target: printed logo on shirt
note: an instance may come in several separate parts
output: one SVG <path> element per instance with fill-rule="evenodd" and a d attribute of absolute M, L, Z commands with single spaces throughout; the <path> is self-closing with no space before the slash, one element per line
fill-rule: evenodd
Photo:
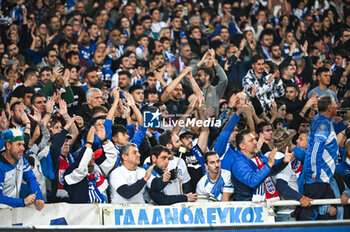
<path fill-rule="evenodd" d="M 265 182 L 267 191 L 271 194 L 274 194 L 275 193 L 275 189 L 274 184 L 273 184 L 271 179 L 269 177 Z"/>
<path fill-rule="evenodd" d="M 144 111 L 143 115 L 144 121 L 144 127 L 149 128 L 160 128 L 161 126 L 161 120 L 160 115 L 161 115 L 160 111 L 156 110 L 158 111 Z"/>

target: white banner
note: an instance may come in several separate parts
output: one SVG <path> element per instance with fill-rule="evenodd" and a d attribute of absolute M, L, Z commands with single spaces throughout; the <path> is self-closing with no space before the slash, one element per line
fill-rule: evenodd
<path fill-rule="evenodd" d="M 102 225 L 102 214 L 100 209 L 97 204 L 78 204 L 59 203 L 55 204 L 45 204 L 44 208 L 40 211 L 37 211 L 33 205 L 25 207 L 12 208 L 10 207 L 0 207 L 0 225 L 4 226 L 21 225 L 25 226 L 30 225 Z"/>
<path fill-rule="evenodd" d="M 191 225 L 225 225 L 247 223 L 274 223 L 274 214 L 272 209 L 266 208 L 266 204 L 259 204 L 251 202 L 219 202 L 209 203 L 180 203 L 169 206 L 157 206 L 141 204 L 123 205 L 112 204 L 99 206 L 103 209 L 103 219 L 105 225 L 113 225 L 122 227 L 131 226 L 159 226 L 164 225 L 168 226 Z"/>

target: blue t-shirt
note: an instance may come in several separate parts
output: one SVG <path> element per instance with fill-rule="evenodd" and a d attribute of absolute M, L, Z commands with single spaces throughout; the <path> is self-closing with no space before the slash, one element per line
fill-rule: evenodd
<path fill-rule="evenodd" d="M 337 96 L 334 91 L 327 89 L 326 91 L 322 90 L 318 87 L 317 87 L 313 89 L 308 93 L 307 97 L 310 98 L 312 97 L 313 93 L 317 93 L 319 97 L 325 95 L 331 95 L 334 99 L 337 104 L 338 101 Z"/>

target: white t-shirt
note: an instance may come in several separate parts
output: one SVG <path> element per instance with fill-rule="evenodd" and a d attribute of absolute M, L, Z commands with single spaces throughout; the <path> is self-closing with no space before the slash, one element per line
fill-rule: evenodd
<path fill-rule="evenodd" d="M 6 82 L 3 84 L 4 102 L 6 102 L 8 97 L 11 92 L 12 91 L 13 91 L 19 86 L 23 84 L 19 83 L 15 83 L 12 89 L 12 90 L 7 90 L 8 86 L 9 86 L 9 82 Z"/>
<path fill-rule="evenodd" d="M 179 195 L 181 194 L 181 190 L 179 180 L 178 178 L 169 182 L 164 189 L 165 196 L 166 195 Z M 178 168 L 178 177 L 180 177 L 181 184 L 184 184 L 188 182 L 191 178 L 188 172 L 186 164 L 183 159 L 180 159 L 180 162 Z M 174 156 L 173 160 L 169 160 L 168 168 L 168 172 L 176 168 L 179 158 Z M 144 164 L 149 163 L 150 161 L 150 157 L 147 157 L 144 162 Z"/>
<path fill-rule="evenodd" d="M 196 191 L 197 194 L 202 195 L 209 195 L 216 198 L 217 200 L 221 201 L 222 197 L 222 193 L 226 192 L 228 193 L 232 193 L 235 191 L 234 190 L 231 178 L 231 172 L 223 169 L 221 169 L 221 175 L 219 179 L 215 182 L 210 181 L 208 174 L 204 175 L 197 184 Z"/>
<path fill-rule="evenodd" d="M 164 22 L 161 21 L 157 23 L 152 23 L 152 27 L 151 28 L 152 32 L 158 34 L 162 28 L 168 27 L 166 26 L 168 25 Z"/>
<path fill-rule="evenodd" d="M 186 164 L 183 159 L 181 159 L 177 157 L 174 157 L 173 160 L 169 160 L 168 169 L 170 171 L 176 168 L 179 159 L 180 159 L 180 162 L 178 168 L 178 177 L 180 177 L 180 180 L 181 184 L 187 183 L 191 178 L 188 172 Z M 177 195 L 181 194 L 181 190 L 179 180 L 179 178 L 178 178 L 169 182 L 165 188 L 164 189 L 164 193 L 167 195 Z"/>
<path fill-rule="evenodd" d="M 144 195 L 145 191 L 145 187 L 151 187 L 152 180 L 154 179 L 154 176 L 151 176 L 151 177 L 147 182 L 146 186 L 144 186 L 141 191 L 131 198 L 127 199 L 118 194 L 117 190 L 120 186 L 127 185 L 131 185 L 133 184 L 144 177 L 146 173 L 146 170 L 142 168 L 138 167 L 134 170 L 130 170 L 126 168 L 126 167 L 122 165 L 117 168 L 111 172 L 109 180 L 110 182 L 110 195 L 111 203 L 137 203 L 141 204 L 145 203 Z"/>

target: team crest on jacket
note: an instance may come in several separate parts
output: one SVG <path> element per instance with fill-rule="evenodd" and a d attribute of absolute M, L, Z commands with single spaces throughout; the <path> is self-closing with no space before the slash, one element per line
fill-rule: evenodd
<path fill-rule="evenodd" d="M 291 167 L 292 165 L 292 170 L 295 172 L 298 170 L 302 163 L 298 160 L 294 160 L 296 161 L 292 162 Z"/>

